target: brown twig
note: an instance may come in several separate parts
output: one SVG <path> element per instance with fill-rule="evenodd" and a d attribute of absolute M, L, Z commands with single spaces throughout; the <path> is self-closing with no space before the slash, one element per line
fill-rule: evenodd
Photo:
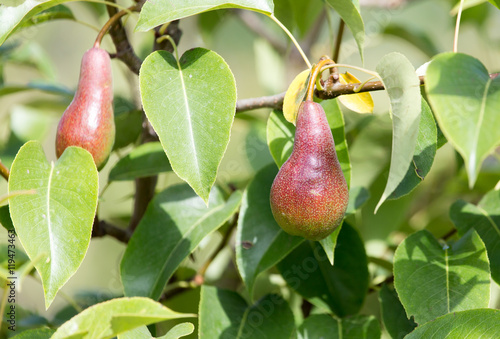
<path fill-rule="evenodd" d="M 114 24 L 109 30 L 109 33 L 112 39 L 116 49 L 116 58 L 117 58 L 126 64 L 129 69 L 136 74 L 139 74 L 140 66 L 141 68 L 142 61 L 135 53 L 129 41 L 125 30 L 120 20 L 117 20 Z M 112 17 L 118 13 L 118 11 L 115 7 L 107 6 L 107 10 L 110 17 Z M 136 6 L 137 11 L 142 7 L 142 3 Z"/>
<path fill-rule="evenodd" d="M 9 169 L 0 161 L 0 175 L 7 181 L 8 181 L 10 173 Z"/>
<path fill-rule="evenodd" d="M 178 44 L 182 35 L 182 31 L 179 27 L 179 20 L 176 20 L 169 23 L 164 30 L 163 26 L 159 26 L 154 29 L 155 33 L 155 40 L 153 50 L 165 50 L 173 53 L 174 49 L 171 43 L 168 39 L 164 39 L 165 36 L 169 36 L 173 39 L 176 44 Z"/>
<path fill-rule="evenodd" d="M 341 44 L 345 25 L 344 21 L 341 18 L 340 21 L 338 29 L 337 36 L 335 41 L 335 45 L 333 53 L 333 60 L 338 63 L 339 61 L 339 57 Z"/>
<path fill-rule="evenodd" d="M 94 225 L 92 231 L 92 238 L 103 237 L 108 235 L 126 244 L 130 240 L 131 234 L 128 230 L 114 225 L 102 220 L 99 220 L 96 215 L 94 222 Z"/>
<path fill-rule="evenodd" d="M 282 109 L 283 102 L 286 92 L 285 92 L 270 96 L 266 96 L 254 98 L 242 99 L 238 100 L 236 104 L 236 113 L 239 113 L 251 110 L 262 108 Z"/>

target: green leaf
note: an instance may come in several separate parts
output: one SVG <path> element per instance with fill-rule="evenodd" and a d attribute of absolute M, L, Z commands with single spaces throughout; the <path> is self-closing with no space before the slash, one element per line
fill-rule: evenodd
<path fill-rule="evenodd" d="M 478 175 L 482 162 L 500 143 L 500 131 L 497 127 L 500 123 L 500 116 L 498 112 L 500 108 L 500 76 L 494 79 L 490 78 L 487 70 L 481 62 L 473 57 L 459 53 L 443 53 L 433 59 L 426 72 L 426 90 L 428 98 L 440 127 L 446 138 L 462 156 L 465 162 L 469 180 L 469 187 L 473 187 Z"/>
<path fill-rule="evenodd" d="M 489 2 L 495 6 L 499 9 L 500 9 L 500 1 L 498 0 L 489 0 Z"/>
<path fill-rule="evenodd" d="M 39 256 L 44 257 L 34 265 L 42 279 L 45 296 L 45 305 L 47 309 L 54 299 L 57 292 L 76 271 L 82 262 L 88 248 L 97 205 L 98 191 L 98 173 L 91 155 L 85 150 L 75 147 L 68 147 L 56 163 L 49 163 L 46 159 L 40 143 L 31 140 L 20 149 L 12 165 L 9 183 L 9 192 L 24 190 L 35 190 L 36 194 L 16 196 L 10 199 L 10 214 L 20 241 L 32 261 Z"/>
<path fill-rule="evenodd" d="M 256 278 L 259 274 L 272 267 L 288 254 L 290 251 L 304 241 L 304 238 L 290 235 L 281 229 L 274 219 L 271 209 L 269 200 L 271 185 L 277 173 L 277 169 L 275 165 L 271 164 L 259 171 L 248 186 L 244 194 L 238 221 L 236 240 L 236 262 L 241 276 L 250 295 L 253 295 L 253 289 Z"/>
<path fill-rule="evenodd" d="M 272 0 L 235 0 L 231 1 L 223 0 L 157 0 L 146 2 L 142 8 L 136 28 L 136 31 L 146 31 L 164 23 L 194 15 L 207 11 L 228 8 L 241 8 L 256 11 L 267 14 L 272 14 L 274 7 Z"/>
<path fill-rule="evenodd" d="M 499 0 L 464 0 L 462 5 L 462 9 L 463 11 L 467 9 L 484 3 L 488 1 L 489 1 L 494 5 L 498 7 L 498 5 L 494 3 L 498 1 Z M 457 1 L 459 2 L 454 6 L 450 12 L 450 14 L 454 16 L 458 13 L 460 6 L 461 1 Z"/>
<path fill-rule="evenodd" d="M 381 337 L 381 331 L 380 326 L 377 320 L 374 316 L 369 316 L 359 315 L 341 319 L 332 317 L 326 314 L 314 314 L 305 319 L 298 330 L 298 339 L 305 339 L 321 338 L 338 339 L 350 338 L 363 339 L 376 339 Z"/>
<path fill-rule="evenodd" d="M 276 110 L 271 113 L 268 120 L 267 129 L 267 140 L 270 152 L 277 165 L 281 167 L 284 162 L 288 159 L 293 149 L 294 137 L 296 129 L 294 125 L 288 122 L 281 111 Z M 344 119 L 337 100 L 328 100 L 321 103 L 325 111 L 326 115 L 335 143 L 335 149 L 348 186 L 350 185 L 351 173 L 351 167 L 344 130 Z"/>
<path fill-rule="evenodd" d="M 274 11 L 275 15 L 281 22 L 287 26 L 290 31 L 294 32 L 296 27 L 299 34 L 299 38 L 303 38 L 309 31 L 313 24 L 317 22 L 319 14 L 325 9 L 321 0 L 310 0 L 306 1 L 300 0 L 274 0 Z"/>
<path fill-rule="evenodd" d="M 328 258 L 331 265 L 334 265 L 335 251 L 339 233 L 340 233 L 342 227 L 341 223 L 330 235 L 323 239 L 319 241 Z"/>
<path fill-rule="evenodd" d="M 175 312 L 159 303 L 147 298 L 137 297 L 132 298 L 119 298 L 97 304 L 86 309 L 59 327 L 51 339 L 76 338 L 111 338 L 119 334 L 133 329 L 140 326 L 154 323 L 166 320 L 191 317 L 195 317 L 196 315 Z"/>
<path fill-rule="evenodd" d="M 369 190 L 364 187 L 351 187 L 349 193 L 349 200 L 346 212 L 346 215 L 353 214 L 367 202 L 370 197 L 370 193 Z"/>
<path fill-rule="evenodd" d="M 204 339 L 214 338 L 233 339 L 250 339 L 254 338 L 263 339 L 291 338 L 295 331 L 295 327 L 293 315 L 286 301 L 280 295 L 267 295 L 258 301 L 253 305 L 249 306 L 245 300 L 236 292 L 203 285 L 201 291 L 201 297 L 199 311 L 199 338 Z"/>
<path fill-rule="evenodd" d="M 143 326 L 138 327 L 131 330 L 117 335 L 118 339 L 154 339 L 151 334 L 147 327 L 148 326 L 143 325 Z"/>
<path fill-rule="evenodd" d="M 360 55 L 361 60 L 363 63 L 364 59 L 363 51 L 365 40 L 365 33 L 364 24 L 358 8 L 355 5 L 352 0 L 327 0 L 327 3 L 331 5 L 339 15 L 344 22 L 351 31 L 354 38 L 357 44 Z"/>
<path fill-rule="evenodd" d="M 241 193 L 236 190 L 225 203 L 221 192 L 217 188 L 213 189 L 209 199 L 209 207 L 185 184 L 170 187 L 155 196 L 129 242 L 121 263 L 121 276 L 126 296 L 147 296 L 153 299 L 159 298 L 167 282 L 179 265 L 198 245 L 203 238 L 214 231 L 230 218 L 238 209 L 241 199 Z"/>
<path fill-rule="evenodd" d="M 412 161 L 417 140 L 421 113 L 421 97 L 419 85 L 420 83 L 413 67 L 406 57 L 399 53 L 393 52 L 383 57 L 376 68 L 382 80 L 390 99 L 391 107 L 393 129 L 391 162 L 387 184 L 381 197 L 375 209 L 375 212 L 397 187 L 404 178 Z"/>
<path fill-rule="evenodd" d="M 414 319 L 409 320 L 406 315 L 405 310 L 399 299 L 395 290 L 390 288 L 384 284 L 379 292 L 379 300 L 381 308 L 382 317 L 385 327 L 393 339 L 401 339 L 410 332 L 417 326 L 413 320 Z"/>
<path fill-rule="evenodd" d="M 149 55 L 142 65 L 140 73 L 140 84 L 142 100 L 147 117 L 157 133 L 174 171 L 179 177 L 188 182 L 195 191 L 207 203 L 210 189 L 215 181 L 217 170 L 228 143 L 235 111 L 236 97 L 236 89 L 233 75 L 224 60 L 217 53 L 201 48 L 196 48 L 188 51 L 177 61 L 172 54 L 165 51 L 158 51 Z M 145 7 L 153 3 L 148 1 Z"/>
<path fill-rule="evenodd" d="M 368 289 L 369 277 L 366 255 L 363 242 L 355 229 L 351 226 L 344 222 L 337 240 L 337 245 L 335 249 L 335 266 L 331 265 L 320 244 L 316 242 L 305 242 L 292 252 L 278 264 L 278 268 L 290 287 L 298 292 L 316 306 L 333 312 L 341 317 L 355 314 L 360 310 Z"/>
<path fill-rule="evenodd" d="M 500 310 L 488 309 L 475 309 L 459 312 L 454 312 L 438 318 L 434 321 L 430 322 L 418 327 L 411 333 L 404 339 L 437 338 L 497 338 L 499 333 L 500 314 Z"/>
<path fill-rule="evenodd" d="M 184 322 L 175 326 L 167 332 L 169 333 L 157 338 L 160 339 L 177 339 L 188 335 L 194 332 L 194 325 L 188 322 Z M 118 339 L 154 339 L 146 326 L 141 326 L 132 330 L 119 335 L 118 334 Z"/>
<path fill-rule="evenodd" d="M 36 25 L 49 21 L 57 19 L 61 19 L 76 20 L 71 10 L 67 6 L 63 5 L 56 5 L 55 7 L 49 8 L 26 19 L 21 22 L 16 28 L 19 29 L 30 27 Z"/>
<path fill-rule="evenodd" d="M 116 104 L 118 98 L 114 98 L 114 119 L 116 131 L 115 141 L 113 146 L 113 150 L 121 149 L 131 144 L 136 142 L 139 138 L 142 130 L 143 114 L 142 110 L 131 109 L 127 109 L 126 106 L 120 106 Z"/>
<path fill-rule="evenodd" d="M 394 258 L 394 282 L 396 290 L 408 316 L 414 316 L 416 323 L 422 324 L 445 314 L 469 309 L 487 307 L 489 302 L 490 288 L 490 276 L 489 265 L 484 244 L 477 233 L 473 230 L 469 231 L 458 241 L 450 247 L 439 243 L 430 232 L 423 230 L 408 236 L 397 248 Z"/>
<path fill-rule="evenodd" d="M 437 148 L 437 127 L 432 113 L 426 101 L 422 97 L 422 109 L 418 132 L 417 140 L 412 161 L 404 178 L 388 198 L 389 199 L 396 199 L 408 194 L 416 188 L 425 178 L 431 169 Z"/>
<path fill-rule="evenodd" d="M 137 178 L 152 176 L 161 173 L 166 172 L 171 170 L 170 164 L 160 143 L 158 142 L 149 142 L 135 148 L 127 155 L 118 161 L 109 173 L 109 181 L 130 180 Z"/>
<path fill-rule="evenodd" d="M 10 230 L 14 230 L 14 226 L 11 219 L 8 205 L 5 205 L 0 207 L 0 223 L 5 229 Z"/>
<path fill-rule="evenodd" d="M 193 324 L 188 322 L 178 324 L 168 331 L 168 333 L 163 336 L 157 338 L 160 339 L 178 339 L 178 338 L 186 336 L 193 333 L 195 328 Z"/>
<path fill-rule="evenodd" d="M 39 90 L 50 94 L 61 95 L 65 96 L 69 98 L 74 97 L 74 92 L 66 88 L 59 85 L 55 85 L 48 82 L 40 81 L 36 81 L 38 82 L 33 82 L 26 85 L 8 85 L 0 86 L 0 96 L 12 94 L 24 91 L 35 90 Z"/>
<path fill-rule="evenodd" d="M 461 236 L 466 233 L 472 228 L 476 230 L 485 244 L 490 263 L 491 275 L 494 280 L 500 285 L 500 191 L 492 190 L 486 194 L 476 206 L 461 200 L 456 201 L 450 208 L 450 216 L 458 231 Z"/>
<path fill-rule="evenodd" d="M 50 339 L 52 335 L 53 335 L 55 331 L 54 329 L 44 328 L 41 328 L 37 329 L 32 329 L 24 331 L 10 338 L 13 339 Z"/>
<path fill-rule="evenodd" d="M 24 19 L 25 22 L 37 14 L 49 8 L 65 2 L 76 1 L 74 0 L 39 0 L 35 1 L 31 0 L 18 0 L 20 1 L 9 2 L 9 4 L 3 4 L 0 8 L 0 45 L 2 45 L 7 38 L 10 36 Z"/>

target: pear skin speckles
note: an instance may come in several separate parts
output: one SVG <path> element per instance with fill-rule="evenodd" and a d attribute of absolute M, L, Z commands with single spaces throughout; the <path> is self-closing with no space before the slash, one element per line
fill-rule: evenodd
<path fill-rule="evenodd" d="M 294 148 L 290 157 L 283 165 L 274 180 L 271 190 L 270 198 L 272 211 L 275 219 L 282 229 L 290 234 L 300 236 L 310 240 L 321 240 L 333 232 L 340 224 L 344 217 L 348 202 L 348 187 L 335 151 L 335 145 L 322 105 L 309 101 L 304 101 L 299 108 L 296 128 Z"/>

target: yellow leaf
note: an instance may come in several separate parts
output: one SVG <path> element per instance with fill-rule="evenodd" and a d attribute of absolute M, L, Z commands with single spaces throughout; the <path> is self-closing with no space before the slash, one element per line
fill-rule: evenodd
<path fill-rule="evenodd" d="M 296 116 L 300 105 L 303 101 L 306 94 L 310 70 L 305 70 L 298 74 L 292 82 L 289 87 L 285 95 L 283 105 L 283 113 L 286 120 L 294 124 L 296 120 Z"/>
<path fill-rule="evenodd" d="M 362 92 L 364 93 L 350 94 L 346 95 L 342 95 L 338 97 L 340 102 L 349 109 L 355 112 L 360 113 L 372 113 L 374 106 L 373 100 L 371 94 L 368 92 Z M 353 75 L 348 72 L 343 74 L 339 74 L 339 79 L 340 83 L 344 84 L 353 83 L 358 83 L 362 82 Z"/>

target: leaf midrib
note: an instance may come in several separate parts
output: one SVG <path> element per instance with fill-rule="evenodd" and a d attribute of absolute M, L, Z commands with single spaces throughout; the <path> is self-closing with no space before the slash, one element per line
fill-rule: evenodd
<path fill-rule="evenodd" d="M 47 201 L 47 208 L 46 212 L 47 216 L 47 224 L 49 236 L 49 258 L 50 273 L 50 277 L 52 277 L 53 257 L 53 246 L 54 242 L 52 229 L 51 225 L 50 204 L 51 199 L 50 195 L 51 191 L 51 186 L 52 178 L 54 170 L 54 162 L 51 162 L 51 166 L 47 185 L 47 193 L 46 197 Z"/>
<path fill-rule="evenodd" d="M 473 141 L 471 145 L 470 155 L 471 157 L 469 165 L 469 173 L 474 173 L 477 177 L 477 173 L 475 173 L 475 169 L 477 160 L 477 151 L 479 140 L 480 131 L 483 123 L 486 107 L 487 95 L 492 81 L 490 77 L 486 83 L 485 88 L 483 94 L 478 120 L 475 131 Z"/>

